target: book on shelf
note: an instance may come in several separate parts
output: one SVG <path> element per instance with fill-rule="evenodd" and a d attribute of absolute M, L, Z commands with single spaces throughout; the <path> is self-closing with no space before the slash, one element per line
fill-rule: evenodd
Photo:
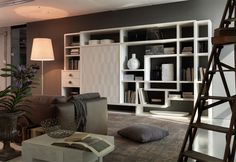
<path fill-rule="evenodd" d="M 80 42 L 73 42 L 72 41 L 71 46 L 80 46 Z"/>
<path fill-rule="evenodd" d="M 78 70 L 79 68 L 79 60 L 77 59 L 71 59 L 73 58 L 69 59 L 68 64 L 69 71 L 70 70 Z"/>
<path fill-rule="evenodd" d="M 186 79 L 187 81 L 191 81 L 191 68 L 189 66 L 186 70 Z"/>
<path fill-rule="evenodd" d="M 182 80 L 185 81 L 193 81 L 194 79 L 194 68 L 190 67 L 185 68 L 187 69 L 182 69 Z"/>
<path fill-rule="evenodd" d="M 146 90 L 145 92 L 143 88 L 139 88 L 138 93 L 139 91 L 139 95 L 140 103 L 143 104 L 147 104 L 148 102 L 148 95 Z"/>
<path fill-rule="evenodd" d="M 181 94 L 169 94 L 168 96 L 170 97 L 168 98 L 175 99 L 181 98 Z"/>
<path fill-rule="evenodd" d="M 73 59 L 69 59 L 68 62 L 68 66 L 69 70 L 73 70 Z"/>
<path fill-rule="evenodd" d="M 183 47 L 182 52 L 180 53 L 185 54 L 192 54 L 193 52 L 193 47 Z"/>
<path fill-rule="evenodd" d="M 126 92 L 125 90 L 124 97 L 124 102 L 127 103 L 135 103 L 136 99 L 136 92 L 131 90 L 127 90 Z"/>
<path fill-rule="evenodd" d="M 78 48 L 74 49 L 71 49 L 69 54 L 72 55 L 79 55 L 80 52 Z"/>
<path fill-rule="evenodd" d="M 194 98 L 193 92 L 182 92 L 183 99 L 184 98 Z"/>
<path fill-rule="evenodd" d="M 175 52 L 175 47 L 165 47 L 164 50 L 164 54 L 174 54 Z"/>
<path fill-rule="evenodd" d="M 199 67 L 200 78 L 199 79 L 201 82 L 204 78 L 204 75 L 206 71 L 206 68 L 202 67 Z"/>
<path fill-rule="evenodd" d="M 104 139 L 91 134 L 83 133 L 76 133 L 69 137 L 65 138 L 64 142 L 55 142 L 51 144 L 55 146 L 74 148 L 72 149 L 76 149 L 92 152 L 98 157 L 101 157 L 114 150 L 114 144 L 113 144 L 108 141 Z"/>

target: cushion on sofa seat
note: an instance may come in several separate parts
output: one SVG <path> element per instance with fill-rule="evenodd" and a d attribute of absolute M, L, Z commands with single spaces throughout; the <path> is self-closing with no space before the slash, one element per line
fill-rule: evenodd
<path fill-rule="evenodd" d="M 168 131 L 163 129 L 156 126 L 150 125 L 140 124 L 136 124 L 125 128 L 118 131 L 118 134 L 129 139 L 134 141 L 143 143 L 152 141 L 159 140 L 169 135 L 169 133 Z"/>
<path fill-rule="evenodd" d="M 22 108 L 25 109 L 30 113 L 26 113 L 25 115 L 30 121 L 33 125 L 40 125 L 40 122 L 46 119 L 51 118 L 55 118 L 56 113 L 56 109 L 53 105 L 53 103 L 59 102 L 62 101 L 67 100 L 66 97 L 50 96 L 30 96 L 26 98 L 23 104 L 27 105 L 27 107 Z"/>

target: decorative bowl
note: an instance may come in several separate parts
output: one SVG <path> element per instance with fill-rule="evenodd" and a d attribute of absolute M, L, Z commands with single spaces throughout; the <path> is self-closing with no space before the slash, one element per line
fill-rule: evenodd
<path fill-rule="evenodd" d="M 47 135 L 53 138 L 63 138 L 67 137 L 71 135 L 75 132 L 75 127 L 74 123 L 66 128 L 62 128 L 62 127 L 59 123 L 57 119 L 47 119 L 43 121 L 42 120 L 41 125 Z"/>

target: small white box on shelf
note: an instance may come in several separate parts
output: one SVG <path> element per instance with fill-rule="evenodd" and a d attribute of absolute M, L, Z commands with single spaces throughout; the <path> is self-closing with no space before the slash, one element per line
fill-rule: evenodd
<path fill-rule="evenodd" d="M 132 74 L 125 74 L 124 76 L 124 80 L 127 81 L 134 81 L 134 75 Z"/>
<path fill-rule="evenodd" d="M 137 76 L 135 78 L 136 81 L 143 81 L 143 77 Z"/>

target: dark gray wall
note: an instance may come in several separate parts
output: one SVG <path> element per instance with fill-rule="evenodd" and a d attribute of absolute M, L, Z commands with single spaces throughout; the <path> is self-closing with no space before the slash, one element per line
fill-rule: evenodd
<path fill-rule="evenodd" d="M 44 90 L 45 94 L 54 95 L 60 95 L 60 70 L 63 69 L 63 33 L 77 32 L 86 30 L 107 28 L 129 26 L 146 24 L 187 20 L 201 20 L 208 19 L 212 20 L 213 26 L 214 28 L 219 25 L 223 10 L 227 0 L 189 0 L 189 1 L 145 7 L 139 8 L 115 11 L 106 12 L 87 15 L 71 17 L 67 18 L 44 21 L 29 23 L 27 25 L 27 46 L 28 48 L 27 53 L 29 59 L 32 43 L 32 39 L 35 37 L 47 37 L 52 38 L 53 43 L 54 47 L 55 57 L 55 61 L 51 62 L 45 62 L 44 67 L 45 76 L 44 85 Z M 40 88 L 34 90 L 34 93 L 40 93 Z"/>

